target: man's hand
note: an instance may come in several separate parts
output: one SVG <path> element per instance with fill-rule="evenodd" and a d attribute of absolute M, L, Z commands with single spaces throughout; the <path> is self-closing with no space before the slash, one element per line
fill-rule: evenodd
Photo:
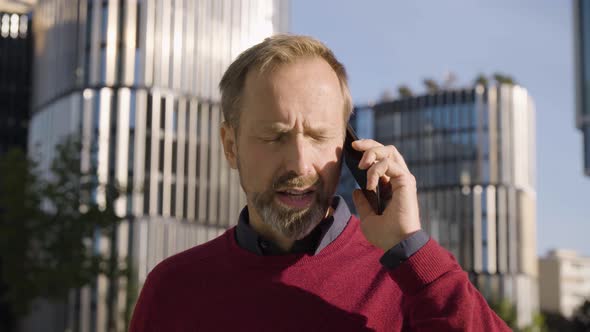
<path fill-rule="evenodd" d="M 373 210 L 361 190 L 354 190 L 353 199 L 361 220 L 361 229 L 369 242 L 385 251 L 390 249 L 415 232 L 421 229 L 416 184 L 416 180 L 409 170 L 403 158 L 393 145 L 385 146 L 373 140 L 364 139 L 353 142 L 353 148 L 364 153 L 359 165 L 359 169 L 368 169 L 367 178 L 367 190 L 376 190 L 379 181 L 391 186 L 392 196 L 382 215 L 377 215 Z"/>

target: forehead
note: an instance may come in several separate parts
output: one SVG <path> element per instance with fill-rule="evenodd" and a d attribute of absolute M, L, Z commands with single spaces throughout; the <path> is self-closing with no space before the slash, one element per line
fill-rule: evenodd
<path fill-rule="evenodd" d="M 252 71 L 247 74 L 242 100 L 240 122 L 244 124 L 255 122 L 259 124 L 280 122 L 294 125 L 297 121 L 304 122 L 309 125 L 330 123 L 341 126 L 341 120 L 344 116 L 344 100 L 339 79 L 334 71 L 327 62 L 320 58 L 304 58 L 288 64 L 282 64 L 276 67 L 271 72 L 263 73 Z"/>

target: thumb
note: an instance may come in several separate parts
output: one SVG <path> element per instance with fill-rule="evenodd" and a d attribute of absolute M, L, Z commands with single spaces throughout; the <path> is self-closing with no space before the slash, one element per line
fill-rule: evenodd
<path fill-rule="evenodd" d="M 374 214 L 374 212 L 369 202 L 360 189 L 355 189 L 353 192 L 353 201 L 357 211 L 361 220 L 361 221 L 366 217 L 372 214 Z"/>

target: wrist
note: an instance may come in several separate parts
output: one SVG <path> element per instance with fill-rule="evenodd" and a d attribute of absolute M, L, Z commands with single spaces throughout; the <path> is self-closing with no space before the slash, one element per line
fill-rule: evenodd
<path fill-rule="evenodd" d="M 396 240 L 382 248 L 385 252 L 392 248 L 398 245 L 409 238 L 416 234 L 418 232 L 422 230 L 421 228 L 417 228 L 410 231 L 404 232 L 402 235 L 398 236 Z"/>
<path fill-rule="evenodd" d="M 430 238 L 426 232 L 422 230 L 419 230 L 414 232 L 396 245 L 387 250 L 381 258 L 380 260 L 381 264 L 390 269 L 394 269 L 423 247 L 428 242 Z"/>

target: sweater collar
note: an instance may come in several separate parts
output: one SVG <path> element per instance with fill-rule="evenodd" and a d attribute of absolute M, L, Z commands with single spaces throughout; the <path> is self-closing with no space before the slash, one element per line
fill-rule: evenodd
<path fill-rule="evenodd" d="M 314 230 L 309 235 L 302 239 L 295 242 L 291 252 L 283 252 L 277 245 L 258 234 L 250 225 L 249 221 L 248 206 L 244 207 L 240 214 L 235 234 L 237 244 L 244 249 L 262 256 L 301 253 L 317 254 L 336 239 L 342 232 L 346 226 L 351 216 L 349 208 L 344 200 L 341 196 L 335 196 L 332 201 L 332 207 L 334 211 L 332 215 L 322 220 Z"/>

